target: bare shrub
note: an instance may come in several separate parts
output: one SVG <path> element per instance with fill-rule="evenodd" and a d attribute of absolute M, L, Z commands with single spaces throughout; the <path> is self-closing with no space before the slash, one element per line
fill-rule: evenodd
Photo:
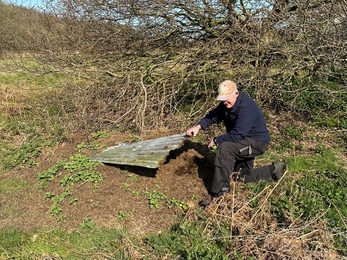
<path fill-rule="evenodd" d="M 35 21 L 31 19 L 27 26 L 28 36 L 15 35 L 8 22 L 3 27 L 15 36 L 15 44 L 19 46 L 32 46 L 36 57 L 44 64 L 54 67 L 54 71 L 72 70 L 72 75 L 89 79 L 89 87 L 79 96 L 93 101 L 72 101 L 84 105 L 84 109 L 90 112 L 76 110 L 76 115 L 88 115 L 84 122 L 113 122 L 119 127 L 135 127 L 140 131 L 160 125 L 168 125 L 172 115 L 180 115 L 191 121 L 197 120 L 211 104 L 211 99 L 218 83 L 228 77 L 242 84 L 242 89 L 264 106 L 269 106 L 279 112 L 289 111 L 307 119 L 319 120 L 324 124 L 342 127 L 347 124 L 345 113 L 346 94 L 346 14 L 345 1 L 266 1 L 252 0 L 247 5 L 242 1 L 168 1 L 164 0 L 148 1 L 105 1 L 66 0 L 60 1 L 46 1 L 45 13 L 38 15 Z M 70 86 L 68 92 L 75 88 L 80 92 L 85 90 L 77 86 Z M 118 106 L 117 113 L 110 105 Z M 88 93 L 93 93 L 93 97 L 87 97 Z M 96 119 L 96 114 L 102 118 Z"/>

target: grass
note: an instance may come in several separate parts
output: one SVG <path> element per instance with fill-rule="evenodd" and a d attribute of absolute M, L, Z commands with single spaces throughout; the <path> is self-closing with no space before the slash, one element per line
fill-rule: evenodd
<path fill-rule="evenodd" d="M 226 260 L 231 258 L 227 254 L 230 245 L 226 239 L 218 238 L 219 234 L 215 234 L 215 238 L 209 236 L 204 230 L 203 226 L 197 222 L 183 222 L 183 223 L 174 225 L 170 231 L 166 231 L 159 235 L 150 235 L 145 239 L 145 243 L 156 256 L 165 255 L 174 258 L 175 256 L 179 256 L 183 259 L 205 259 Z M 226 226 L 224 231 L 229 231 Z"/>
<path fill-rule="evenodd" d="M 41 64 L 37 59 L 27 56 L 29 57 L 16 58 L 12 58 L 0 59 L 0 80 L 0 85 L 5 85 L 12 86 L 20 88 L 24 86 L 24 87 L 28 89 L 40 87 L 45 88 L 56 86 L 67 76 L 64 73 L 60 72 L 46 64 Z"/>
<path fill-rule="evenodd" d="M 62 118 L 61 110 L 61 105 L 52 102 L 52 97 L 57 94 L 56 86 L 61 85 L 63 81 L 68 81 L 66 75 L 55 73 L 44 73 L 51 69 L 42 65 L 32 58 L 23 58 L 21 59 L 14 59 L 0 60 L 1 75 L 0 80 L 0 91 L 2 92 L 0 101 L 0 126 L 1 132 L 0 137 L 0 148 L 4 151 L 0 155 L 0 167 L 4 170 L 10 169 L 22 165 L 27 165 L 31 166 L 35 165 L 35 158 L 39 155 L 41 148 L 53 145 L 67 138 L 65 127 Z"/>
<path fill-rule="evenodd" d="M 0 256 L 4 259 L 81 259 L 131 259 L 127 246 L 123 241 L 129 239 L 129 235 L 125 229 L 118 230 L 98 229 L 87 219 L 81 225 L 79 229 L 72 232 L 68 232 L 64 229 L 50 230 L 35 230 L 27 233 L 17 230 L 0 230 L 0 237 L 1 241 L 0 252 Z"/>
<path fill-rule="evenodd" d="M 16 176 L 14 178 L 3 181 L 0 182 L 0 199 L 1 201 L 12 200 L 19 193 L 27 187 L 27 182 L 22 179 L 21 179 Z M 18 215 L 16 208 L 9 204 L 5 203 L 3 203 L 2 205 L 1 203 L 0 219 L 2 218 L 6 219 Z"/>
<path fill-rule="evenodd" d="M 26 186 L 26 182 L 24 180 L 20 179 L 11 179 L 0 183 L 0 190 L 2 194 L 5 194 L 10 196 L 20 190 Z"/>

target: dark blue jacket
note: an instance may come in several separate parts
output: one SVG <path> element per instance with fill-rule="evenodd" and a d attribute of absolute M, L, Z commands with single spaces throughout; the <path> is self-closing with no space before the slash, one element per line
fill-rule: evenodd
<path fill-rule="evenodd" d="M 218 145 L 224 142 L 237 142 L 246 137 L 251 137 L 263 143 L 268 144 L 270 140 L 269 132 L 266 125 L 265 120 L 260 109 L 253 99 L 252 99 L 244 93 L 238 90 L 239 94 L 235 103 L 231 109 L 226 108 L 222 101 L 216 108 L 208 113 L 205 117 L 200 120 L 199 124 L 204 130 L 213 124 L 224 122 L 226 129 L 226 133 L 217 137 L 216 141 Z"/>

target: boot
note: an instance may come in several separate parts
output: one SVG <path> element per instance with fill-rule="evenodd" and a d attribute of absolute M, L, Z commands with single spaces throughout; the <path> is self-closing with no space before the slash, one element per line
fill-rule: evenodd
<path fill-rule="evenodd" d="M 286 163 L 282 161 L 277 161 L 279 162 L 273 162 L 272 164 L 275 168 L 273 172 L 272 171 L 272 176 L 274 180 L 278 181 L 283 175 L 285 171 L 286 167 Z"/>
<path fill-rule="evenodd" d="M 226 193 L 230 192 L 230 189 L 228 188 L 222 188 L 222 191 L 218 193 L 212 193 L 210 198 L 208 199 L 203 199 L 200 201 L 199 202 L 199 206 L 205 208 L 209 206 L 213 200 L 214 200 L 222 196 Z"/>
<path fill-rule="evenodd" d="M 209 206 L 213 200 L 214 198 L 211 197 L 210 199 L 203 199 L 199 201 L 199 206 L 203 208 L 205 208 Z"/>

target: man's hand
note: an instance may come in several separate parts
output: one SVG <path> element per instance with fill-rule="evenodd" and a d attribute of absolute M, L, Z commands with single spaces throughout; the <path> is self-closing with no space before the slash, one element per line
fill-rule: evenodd
<path fill-rule="evenodd" d="M 195 126 L 187 130 L 186 134 L 189 136 L 197 136 L 198 133 L 201 128 L 201 127 L 202 126 L 199 125 Z"/>
<path fill-rule="evenodd" d="M 211 139 L 208 145 L 208 149 L 213 152 L 216 153 L 218 148 L 218 144 L 216 140 L 218 138 L 216 137 L 215 137 Z"/>
<path fill-rule="evenodd" d="M 208 144 L 208 149 L 211 150 L 216 146 L 218 145 L 214 142 L 214 138 L 212 138 Z"/>

